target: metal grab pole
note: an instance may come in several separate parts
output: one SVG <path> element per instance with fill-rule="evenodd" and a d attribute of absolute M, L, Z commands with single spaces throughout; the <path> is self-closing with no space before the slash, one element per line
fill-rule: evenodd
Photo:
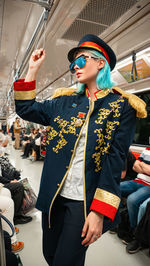
<path fill-rule="evenodd" d="M 16 76 L 15 74 L 15 78 L 18 79 L 19 76 L 22 68 L 25 63 L 25 61 L 26 61 L 33 46 L 35 40 L 42 26 L 44 25 L 45 21 L 45 17 L 48 18 L 48 15 L 49 11 L 45 9 L 42 14 L 39 21 L 33 34 L 27 48 L 21 64 L 17 71 Z"/>
<path fill-rule="evenodd" d="M 138 77 L 138 75 L 136 65 L 136 54 L 134 50 L 132 56 L 132 62 L 134 63 L 132 63 L 131 78 L 133 82 L 136 81 L 137 81 Z"/>
<path fill-rule="evenodd" d="M 30 2 L 36 4 L 37 4 L 45 8 L 49 8 L 50 4 L 50 0 L 45 1 L 47 0 L 22 0 L 26 2 Z"/>
<path fill-rule="evenodd" d="M 27 48 L 21 64 L 17 70 L 16 75 L 15 73 L 14 81 L 15 81 L 20 77 L 20 73 L 22 69 L 23 68 L 26 61 L 27 61 L 28 57 L 36 39 L 36 38 L 42 27 L 44 27 L 48 18 L 48 15 L 50 11 L 49 9 L 45 9 L 42 13 L 42 14 L 39 21 L 33 34 Z M 13 90 L 13 86 L 12 85 L 9 91 L 8 90 L 7 98 L 9 99 L 10 96 Z"/>
<path fill-rule="evenodd" d="M 22 0 L 24 1 L 35 2 L 33 3 L 39 4 L 45 8 L 36 27 L 36 28 L 29 43 L 24 56 L 21 64 L 17 70 L 14 78 L 13 81 L 16 81 L 20 76 L 21 71 L 24 67 L 27 60 L 30 54 L 31 49 L 32 49 L 37 36 L 39 33 L 42 27 L 44 28 L 44 32 L 46 27 L 46 22 L 48 19 L 49 12 L 50 12 L 54 2 L 54 0 L 49 0 L 45 1 L 41 0 L 37 1 L 38 0 Z M 13 85 L 12 85 L 7 94 L 7 104 L 11 103 L 11 95 L 13 91 Z M 44 47 L 45 45 L 45 31 L 44 33 Z"/>
<path fill-rule="evenodd" d="M 1 217 L 0 218 L 0 266 L 6 266 L 6 263 L 5 250 L 4 237 L 2 228 Z"/>

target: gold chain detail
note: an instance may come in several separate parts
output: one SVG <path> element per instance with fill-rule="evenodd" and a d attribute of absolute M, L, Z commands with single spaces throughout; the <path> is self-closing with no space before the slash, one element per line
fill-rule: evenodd
<path fill-rule="evenodd" d="M 97 145 L 95 148 L 95 152 L 92 156 L 96 165 L 95 172 L 99 172 L 101 169 L 101 156 L 105 156 L 104 155 L 109 153 L 110 145 L 109 140 L 111 140 L 112 134 L 112 133 L 120 123 L 119 121 L 111 121 L 107 120 L 105 129 L 105 133 L 103 133 L 104 128 L 103 130 L 102 128 L 98 129 L 95 130 L 94 133 L 97 134 L 97 138 L 96 143 L 97 141 Z M 121 108 L 120 103 L 125 101 L 124 100 L 122 97 L 116 101 L 108 104 L 113 108 L 109 109 L 101 108 L 99 113 L 98 115 L 98 119 L 94 122 L 97 124 L 98 124 L 102 125 L 109 115 L 111 113 L 113 113 L 113 118 L 117 118 L 121 116 L 120 115 L 119 109 Z"/>

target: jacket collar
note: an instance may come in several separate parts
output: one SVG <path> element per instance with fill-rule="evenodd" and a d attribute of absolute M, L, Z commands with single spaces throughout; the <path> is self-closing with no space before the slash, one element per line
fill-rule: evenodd
<path fill-rule="evenodd" d="M 106 90 L 98 90 L 98 91 L 94 93 L 95 99 L 95 101 L 98 99 L 102 98 L 106 96 L 110 93 L 110 90 L 108 89 L 104 89 Z M 89 98 L 90 98 L 90 94 L 87 88 L 86 87 L 85 92 L 86 96 Z"/>

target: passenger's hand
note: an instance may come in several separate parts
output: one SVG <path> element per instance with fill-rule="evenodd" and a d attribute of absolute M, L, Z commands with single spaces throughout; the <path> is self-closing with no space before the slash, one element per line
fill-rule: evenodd
<path fill-rule="evenodd" d="M 19 181 L 16 179 L 12 180 L 11 179 L 10 183 L 15 183 Z"/>
<path fill-rule="evenodd" d="M 128 171 L 124 170 L 123 170 L 121 174 L 121 179 L 124 179 L 126 175 L 126 172 Z"/>
<path fill-rule="evenodd" d="M 133 168 L 132 168 L 135 172 L 139 173 L 143 173 L 143 171 L 141 165 L 141 161 L 137 160 L 136 160 L 133 165 Z"/>
<path fill-rule="evenodd" d="M 32 54 L 29 61 L 29 70 L 31 70 L 37 72 L 45 59 L 45 50 L 41 48 L 36 50 L 32 53 Z"/>
<path fill-rule="evenodd" d="M 36 75 L 43 62 L 45 59 L 45 50 L 42 48 L 35 50 L 32 54 L 29 61 L 29 67 L 27 75 L 25 79 L 25 82 L 29 82 L 34 80 L 36 79 Z"/>
<path fill-rule="evenodd" d="M 87 217 L 84 224 L 81 237 L 85 237 L 83 241 L 82 240 L 82 245 L 88 246 L 89 245 L 97 240 L 102 235 L 103 223 L 103 218 L 104 216 L 97 212 L 93 211 L 91 211 Z"/>

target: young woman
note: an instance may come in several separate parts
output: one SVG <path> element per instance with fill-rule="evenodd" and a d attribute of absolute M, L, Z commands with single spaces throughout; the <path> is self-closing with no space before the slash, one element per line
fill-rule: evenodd
<path fill-rule="evenodd" d="M 70 68 L 71 72 L 75 74 L 78 80 L 79 85 L 78 90 L 72 89 L 59 89 L 54 93 L 52 101 L 36 102 L 35 97 L 35 81 L 37 73 L 46 56 L 44 49 L 39 49 L 33 52 L 29 62 L 29 69 L 25 80 L 19 80 L 14 84 L 16 111 L 19 116 L 26 120 L 49 126 L 47 141 L 47 149 L 42 176 L 40 189 L 37 204 L 37 208 L 42 211 L 43 243 L 43 253 L 48 264 L 52 266 L 84 266 L 85 254 L 88 246 L 99 238 L 105 232 L 117 223 L 119 219 L 117 210 L 120 202 L 120 191 L 119 186 L 121 173 L 128 150 L 134 136 L 136 113 L 138 117 L 146 117 L 145 103 L 135 96 L 125 93 L 118 88 L 111 89 L 113 85 L 110 78 L 110 71 L 115 67 L 116 57 L 111 48 L 102 40 L 96 36 L 91 34 L 83 37 L 80 41 L 77 47 L 73 48 L 68 54 L 68 58 L 71 63 Z"/>

